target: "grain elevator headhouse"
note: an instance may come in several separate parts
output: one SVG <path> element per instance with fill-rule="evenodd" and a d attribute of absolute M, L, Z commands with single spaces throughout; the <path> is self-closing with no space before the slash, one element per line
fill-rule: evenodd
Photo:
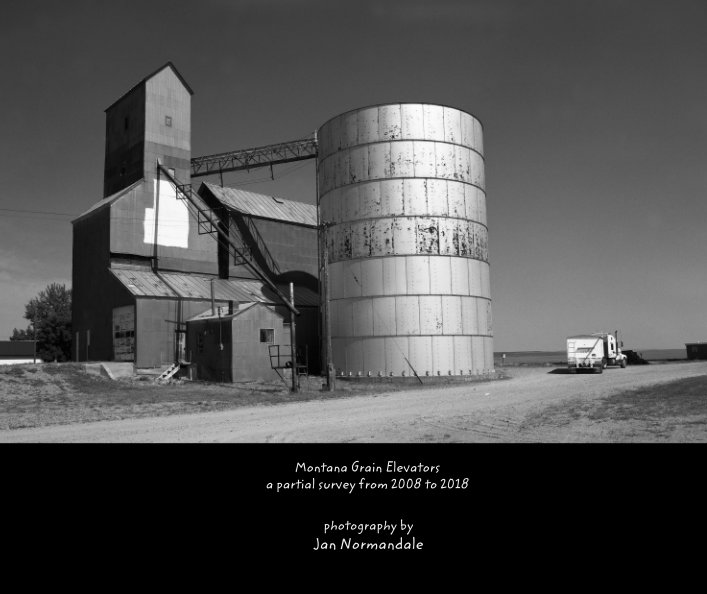
<path fill-rule="evenodd" d="M 488 372 L 493 369 L 493 353 L 482 126 L 474 116 L 454 108 L 439 105 L 406 103 L 373 106 L 350 111 L 326 122 L 318 132 L 318 196 L 329 270 L 329 292 L 333 363 L 338 373 L 350 374 L 463 375 Z"/>

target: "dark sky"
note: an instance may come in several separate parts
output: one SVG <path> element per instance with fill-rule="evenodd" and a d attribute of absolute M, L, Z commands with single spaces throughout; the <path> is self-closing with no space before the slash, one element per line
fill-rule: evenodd
<path fill-rule="evenodd" d="M 308 135 L 331 117 L 355 107 L 395 101 L 442 103 L 473 113 L 484 123 L 491 280 L 496 350 L 562 350 L 568 334 L 620 329 L 627 348 L 682 348 L 685 341 L 707 340 L 707 200 L 707 3 L 702 0 L 354 0 L 26 1 L 4 5 L 0 26 L 0 164 L 0 339 L 8 339 L 13 327 L 25 327 L 24 304 L 50 282 L 71 283 L 71 219 L 102 198 L 105 108 L 144 77 L 171 60 L 195 91 L 192 103 L 192 156 L 291 140 Z M 258 183 L 268 172 L 227 175 L 226 184 L 314 203 L 314 166 L 306 162 L 275 168 L 276 183 Z"/>

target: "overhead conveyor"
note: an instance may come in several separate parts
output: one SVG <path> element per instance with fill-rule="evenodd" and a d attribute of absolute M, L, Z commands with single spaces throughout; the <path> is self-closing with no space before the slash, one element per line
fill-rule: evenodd
<path fill-rule="evenodd" d="M 318 145 L 315 133 L 312 137 L 254 148 L 242 149 L 216 154 L 191 158 L 191 178 L 228 172 L 254 169 L 262 167 L 271 167 L 282 164 L 316 158 Z"/>

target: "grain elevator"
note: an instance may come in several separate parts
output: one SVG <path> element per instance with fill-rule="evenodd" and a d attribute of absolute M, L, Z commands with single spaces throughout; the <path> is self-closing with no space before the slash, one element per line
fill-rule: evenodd
<path fill-rule="evenodd" d="M 193 91 L 172 63 L 168 63 L 141 80 L 106 109 L 104 197 L 73 221 L 72 314 L 74 359 L 78 361 L 126 361 L 142 369 L 171 367 L 175 373 L 211 369 L 204 361 L 208 340 L 187 337 L 190 325 L 208 334 L 203 317 L 213 310 L 248 311 L 247 315 L 232 315 L 233 342 L 244 348 L 262 364 L 246 367 L 230 360 L 219 368 L 218 376 L 229 380 L 278 377 L 270 365 L 269 349 L 273 340 L 290 335 L 282 330 L 289 323 L 278 292 L 286 292 L 290 281 L 296 283 L 295 298 L 300 305 L 298 312 L 310 330 L 300 332 L 296 347 L 308 352 L 312 373 L 318 371 L 317 206 L 250 192 L 233 191 L 205 183 L 192 188 L 193 160 L 191 156 L 191 100 Z M 252 311 L 263 312 L 263 307 L 273 314 L 260 314 L 264 328 L 253 328 Z"/>
<path fill-rule="evenodd" d="M 191 157 L 191 88 L 170 62 L 140 81 L 106 109 L 104 197 L 73 221 L 73 319 L 75 360 L 131 360 L 136 367 L 182 367 L 210 379 L 229 381 L 250 377 L 272 377 L 267 349 L 291 347 L 292 341 L 286 330 L 293 314 L 297 316 L 296 352 L 307 352 L 305 365 L 312 374 L 325 369 L 340 376 L 466 376 L 490 373 L 494 368 L 482 124 L 476 117 L 457 108 L 430 103 L 392 103 L 354 109 L 327 120 L 309 138 L 200 157 Z M 225 186 L 224 173 L 270 167 L 313 158 L 317 191 L 308 204 Z M 196 177 L 218 174 L 220 180 L 193 185 Z M 284 296 L 292 282 L 294 304 Z"/>

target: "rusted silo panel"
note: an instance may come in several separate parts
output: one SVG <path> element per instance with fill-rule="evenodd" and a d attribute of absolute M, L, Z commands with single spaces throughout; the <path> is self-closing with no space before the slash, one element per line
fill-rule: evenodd
<path fill-rule="evenodd" d="M 378 131 L 379 127 L 378 110 L 362 110 L 357 113 L 358 129 L 358 139 L 361 145 L 367 148 L 367 144 L 379 141 L 379 136 Z"/>
<path fill-rule="evenodd" d="M 319 132 L 319 197 L 321 217 L 327 224 L 332 307 L 334 366 L 347 374 L 414 373 L 421 375 L 482 373 L 493 369 L 493 359 L 482 128 L 476 117 L 454 108 L 427 104 L 389 104 L 350 111 L 326 122 Z"/>
<path fill-rule="evenodd" d="M 400 140 L 402 137 L 402 125 L 401 106 L 396 103 L 391 105 L 383 105 L 378 107 L 378 112 L 379 130 L 378 141 L 387 140 Z"/>

